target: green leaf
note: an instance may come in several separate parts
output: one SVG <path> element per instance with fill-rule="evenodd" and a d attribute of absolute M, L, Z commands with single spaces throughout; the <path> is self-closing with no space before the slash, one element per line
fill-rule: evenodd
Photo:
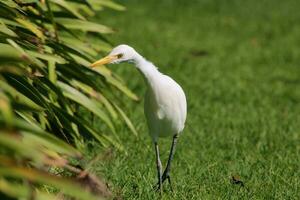
<path fill-rule="evenodd" d="M 47 108 L 48 104 L 47 102 L 38 90 L 28 82 L 27 82 L 25 78 L 19 76 L 11 75 L 7 75 L 9 76 L 5 76 L 5 77 L 9 84 L 13 87 L 18 91 L 24 95 L 28 98 L 29 98 L 37 104 L 42 106 L 45 108 Z"/>
<path fill-rule="evenodd" d="M 17 135 L 5 133 L 1 132 L 0 137 L 0 145 L 3 147 L 1 148 L 5 147 L 10 149 L 14 151 L 13 152 L 20 155 L 24 158 L 30 159 L 35 161 L 36 163 L 41 164 L 43 163 L 44 154 L 40 151 L 32 146 L 34 144 L 30 144 L 30 149 L 22 140 L 22 138 L 18 138 L 18 135 Z"/>
<path fill-rule="evenodd" d="M 29 107 L 36 111 L 42 111 L 43 109 L 44 108 L 40 106 L 20 92 L 13 87 L 8 84 L 2 80 L 0 80 L 0 88 L 4 91 L 12 96 L 14 100 L 15 101 L 19 103 L 24 104 Z"/>
<path fill-rule="evenodd" d="M 76 124 L 79 128 L 81 130 L 85 133 L 89 134 L 95 138 L 97 140 L 105 147 L 109 146 L 107 145 L 110 144 L 111 144 L 121 151 L 124 151 L 124 147 L 119 143 L 117 142 L 110 136 L 100 133 L 88 125 L 90 124 L 86 122 L 78 117 L 72 116 L 63 110 L 57 107 L 53 110 L 59 115 L 63 115 L 69 122 L 72 122 Z"/>
<path fill-rule="evenodd" d="M 73 147 L 63 141 L 55 136 L 45 131 L 33 123 L 29 123 L 19 118 L 15 118 L 13 122 L 13 124 L 16 129 L 24 131 L 22 132 L 28 134 L 33 134 L 37 136 L 46 140 L 52 144 L 54 149 L 55 150 L 60 153 L 69 155 L 75 157 L 81 157 L 81 154 Z"/>
<path fill-rule="evenodd" d="M 40 53 L 35 51 L 26 51 L 30 56 L 40 59 L 50 62 L 53 62 L 61 64 L 65 64 L 67 61 L 61 57 L 57 55 L 44 53 Z"/>
<path fill-rule="evenodd" d="M 25 179 L 29 180 L 32 182 L 47 184 L 55 187 L 61 191 L 65 194 L 69 195 L 78 199 L 91 200 L 101 199 L 100 197 L 96 197 L 90 193 L 84 190 L 80 185 L 65 178 L 60 177 L 52 175 L 36 169 L 27 168 L 23 167 L 9 166 L 0 166 L 0 174 L 1 176 L 14 178 Z"/>
<path fill-rule="evenodd" d="M 109 74 L 110 72 L 108 73 L 106 69 L 106 71 L 102 71 L 106 68 L 100 67 L 95 67 L 94 70 L 101 74 L 105 76 L 106 80 L 118 89 L 125 94 L 130 98 L 137 101 L 138 100 L 140 99 L 136 96 L 136 94 L 135 94 L 123 84 L 115 78 Z M 101 69 L 102 68 L 104 69 Z"/>
<path fill-rule="evenodd" d="M 75 81 L 75 80 L 71 82 L 72 84 L 73 85 L 79 88 L 83 91 L 90 96 L 94 98 L 103 104 L 104 106 L 110 114 L 112 118 L 116 120 L 117 118 L 117 114 L 110 102 L 104 97 L 104 95 L 96 91 L 91 87 L 78 81 Z"/>
<path fill-rule="evenodd" d="M 87 31 L 100 33 L 105 34 L 109 33 L 113 33 L 114 31 L 110 28 L 106 26 L 96 23 L 88 21 L 72 19 L 70 18 L 55 18 L 55 21 L 59 24 L 67 28 L 71 29 L 75 29 L 83 31 Z"/>
<path fill-rule="evenodd" d="M 108 0 L 88 0 L 92 6 L 93 5 L 100 7 L 99 6 L 107 7 L 115 10 L 122 11 L 126 10 L 127 9 L 123 6 L 112 1 Z"/>
<path fill-rule="evenodd" d="M 30 193 L 34 192 L 34 196 L 35 200 L 51 200 L 56 199 L 56 196 L 54 194 L 50 194 L 45 192 L 42 192 L 38 190 L 32 190 L 31 186 L 26 184 L 22 184 L 16 183 L 11 182 L 3 178 L 0 178 L 0 191 L 10 197 L 20 199 L 25 199 L 29 197 L 30 195 Z"/>
<path fill-rule="evenodd" d="M 21 57 L 23 60 L 28 62 L 29 63 L 33 63 L 37 66 L 41 68 L 42 68 L 44 64 L 42 62 L 28 54 L 25 50 L 14 41 L 10 39 L 7 39 L 7 40 L 11 46 L 15 48 L 21 55 Z"/>
<path fill-rule="evenodd" d="M 5 25 L 9 25 L 14 27 L 23 28 L 27 28 L 25 26 L 19 23 L 17 23 L 17 22 L 7 18 L 4 18 L 0 17 L 0 19 Z"/>
<path fill-rule="evenodd" d="M 100 108 L 97 101 L 90 99 L 82 93 L 77 90 L 74 88 L 64 83 L 60 82 L 58 82 L 58 84 L 63 91 L 64 95 L 68 98 L 74 101 L 83 106 L 87 109 L 93 113 L 105 122 L 112 131 L 114 133 L 116 132 L 113 124 L 109 118 Z"/>
<path fill-rule="evenodd" d="M 90 9 L 92 8 L 90 4 L 85 0 L 81 0 L 77 1 L 68 1 L 68 3 L 80 13 L 84 16 L 89 17 L 91 17 L 95 15 L 95 14 L 94 10 Z"/>
<path fill-rule="evenodd" d="M 74 48 L 79 49 L 79 50 L 87 53 L 92 56 L 97 56 L 98 52 L 94 49 L 93 48 L 91 44 L 87 42 L 82 39 L 83 40 L 80 40 L 77 38 L 68 37 L 60 36 L 60 40 L 69 46 L 71 45 Z"/>
<path fill-rule="evenodd" d="M 9 36 L 14 37 L 19 37 L 14 33 L 16 32 L 14 32 L 6 26 L 4 22 L 0 19 L 0 32 L 1 32 Z"/>
<path fill-rule="evenodd" d="M 64 0 L 50 0 L 51 2 L 56 4 L 60 6 L 68 11 L 78 18 L 84 20 L 85 18 L 84 16 L 79 13 L 73 5 Z"/>
<path fill-rule="evenodd" d="M 20 24 L 27 28 L 27 29 L 33 33 L 43 41 L 45 40 L 45 38 L 42 32 L 43 31 L 40 31 L 37 25 L 33 23 L 32 23 L 28 20 L 23 19 L 19 18 L 14 19 Z"/>
<path fill-rule="evenodd" d="M 16 3 L 12 1 L 6 1 L 8 0 L 4 1 L 1 1 L 1 3 L 6 5 L 7 6 L 11 8 L 18 8 L 19 7 L 17 3 L 16 5 Z"/>
<path fill-rule="evenodd" d="M 0 44 L 0 64 L 3 63 L 14 61 L 24 62 L 28 60 L 21 54 L 21 53 L 17 51 L 11 46 L 7 44 L 1 43 Z"/>
<path fill-rule="evenodd" d="M 130 120 L 126 115 L 122 109 L 115 104 L 114 105 L 115 107 L 122 117 L 129 128 L 134 135 L 137 136 L 138 134 L 134 126 Z"/>
<path fill-rule="evenodd" d="M 10 127 L 12 124 L 14 116 L 13 110 L 12 109 L 8 98 L 5 94 L 0 91 L 0 116 L 2 116 L 3 117 L 6 124 Z"/>
<path fill-rule="evenodd" d="M 86 59 L 75 54 L 69 53 L 69 54 L 76 62 L 77 63 L 84 66 L 89 67 L 91 63 L 92 62 L 87 61 Z"/>

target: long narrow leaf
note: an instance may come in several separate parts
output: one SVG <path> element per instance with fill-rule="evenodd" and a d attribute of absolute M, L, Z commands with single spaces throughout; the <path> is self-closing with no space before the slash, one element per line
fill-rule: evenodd
<path fill-rule="evenodd" d="M 62 89 L 65 95 L 65 96 L 83 106 L 96 115 L 104 121 L 115 134 L 115 128 L 113 124 L 107 115 L 98 107 L 97 102 L 90 99 L 82 93 L 77 90 L 74 88 L 64 83 L 60 82 L 58 84 Z"/>
<path fill-rule="evenodd" d="M 67 10 L 75 16 L 79 18 L 80 19 L 84 20 L 86 18 L 78 12 L 75 7 L 71 6 L 73 5 L 64 0 L 50 0 L 51 2 L 56 4 L 62 7 Z"/>
<path fill-rule="evenodd" d="M 29 20 L 26 20 L 19 18 L 14 19 L 19 23 L 25 27 L 33 33 L 42 40 L 46 39 L 45 38 L 45 36 L 43 34 L 36 25 L 30 22 Z"/>
<path fill-rule="evenodd" d="M 56 196 L 52 194 L 50 194 L 46 192 L 42 192 L 38 190 L 33 191 L 30 185 L 28 185 L 16 183 L 11 182 L 3 178 L 1 178 L 0 181 L 0 191 L 10 197 L 15 198 L 20 198 L 25 199 L 29 197 L 30 195 L 30 193 L 34 193 L 34 196 L 35 200 L 51 200 L 56 199 Z"/>
<path fill-rule="evenodd" d="M 113 33 L 114 31 L 110 28 L 106 26 L 100 24 L 82 20 L 77 20 L 69 18 L 55 18 L 55 21 L 61 25 L 67 28 L 71 29 L 75 29 L 79 30 L 95 32 L 105 34 L 109 33 Z"/>
<path fill-rule="evenodd" d="M 1 176 L 24 179 L 22 178 L 24 178 L 33 182 L 48 184 L 53 186 L 60 190 L 64 193 L 73 197 L 80 199 L 88 200 L 92 200 L 101 199 L 98 197 L 96 197 L 90 193 L 84 190 L 77 184 L 65 178 L 63 178 L 51 175 L 39 170 L 21 167 L 9 166 L 0 166 L 0 174 Z"/>
<path fill-rule="evenodd" d="M 137 136 L 137 132 L 134 126 L 130 120 L 126 115 L 122 109 L 118 106 L 115 104 L 114 105 L 115 107 L 118 111 L 122 117 L 129 128 L 135 136 Z"/>

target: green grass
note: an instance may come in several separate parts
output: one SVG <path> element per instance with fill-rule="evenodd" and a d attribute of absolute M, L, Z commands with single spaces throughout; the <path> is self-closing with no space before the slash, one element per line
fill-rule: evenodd
<path fill-rule="evenodd" d="M 115 44 L 124 43 L 131 45 L 146 58 L 156 64 L 160 71 L 174 78 L 185 90 L 188 102 L 188 116 L 185 130 L 179 140 L 171 174 L 173 181 L 174 192 L 169 192 L 168 183 L 164 185 L 165 190 L 162 199 L 300 199 L 300 194 L 300 88 L 300 16 L 298 0 L 284 1 L 279 0 L 269 1 L 254 0 L 240 1 L 205 0 L 201 1 L 155 1 L 138 1 L 130 0 L 121 2 L 129 9 L 122 13 L 109 11 L 101 13 L 99 21 L 104 18 L 107 24 L 117 29 L 118 33 L 110 38 Z M 115 194 L 126 199 L 154 199 L 160 196 L 151 189 L 156 180 L 156 173 L 154 149 L 147 131 L 143 110 L 143 100 L 137 103 L 124 99 L 124 107 L 138 129 L 139 137 L 134 137 L 124 126 L 119 134 L 129 155 L 113 151 L 92 167 L 95 172 L 105 176 Z M 128 85 L 143 99 L 145 85 L 142 78 L 135 68 L 126 64 L 111 66 L 112 70 L 123 76 Z M 165 164 L 172 138 L 160 140 L 162 157 Z M 232 175 L 238 175 L 246 186 L 242 187 L 230 182 Z M 94 148 L 88 153 L 91 157 L 99 153 L 100 149 Z"/>

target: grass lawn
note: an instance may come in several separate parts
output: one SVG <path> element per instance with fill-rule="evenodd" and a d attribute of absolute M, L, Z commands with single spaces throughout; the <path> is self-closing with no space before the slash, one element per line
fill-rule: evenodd
<path fill-rule="evenodd" d="M 171 174 L 173 181 L 174 192 L 170 191 L 167 182 L 164 186 L 165 191 L 161 199 L 300 199 L 300 193 L 300 39 L 300 2 L 296 0 L 248 0 L 244 1 L 236 0 L 226 1 L 218 0 L 188 1 L 148 1 L 128 0 L 121 3 L 127 7 L 127 12 L 104 11 L 99 17 L 99 23 L 103 17 L 106 24 L 116 28 L 118 32 L 110 38 L 116 44 L 125 43 L 131 45 L 142 55 L 159 67 L 160 71 L 174 78 L 185 90 L 188 102 L 188 116 L 185 130 L 179 139 Z M 153 184 L 157 182 L 154 147 L 148 134 L 143 111 L 143 97 L 145 90 L 143 79 L 135 68 L 127 64 L 109 67 L 122 76 L 131 89 L 141 97 L 141 101 L 136 103 L 124 98 L 124 107 L 137 128 L 139 135 L 135 138 L 125 126 L 119 134 L 128 154 L 121 153 L 114 151 L 106 153 L 102 160 L 92 166 L 95 173 L 105 176 L 116 196 L 125 199 L 154 199 L 160 196 L 152 190 Z M 172 138 L 160 140 L 162 161 L 165 165 Z M 239 176 L 244 185 L 231 183 L 231 176 Z M 99 153 L 100 149 L 95 147 L 88 153 L 91 157 Z"/>

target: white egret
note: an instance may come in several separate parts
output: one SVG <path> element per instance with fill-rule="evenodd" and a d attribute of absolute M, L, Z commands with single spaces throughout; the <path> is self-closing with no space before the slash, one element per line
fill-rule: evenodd
<path fill-rule="evenodd" d="M 155 146 L 156 160 L 158 176 L 158 189 L 162 192 L 162 185 L 165 180 L 168 180 L 171 186 L 170 174 L 171 164 L 173 157 L 178 136 L 184 128 L 186 118 L 187 108 L 186 97 L 181 87 L 171 78 L 161 73 L 152 63 L 148 61 L 139 54 L 131 47 L 127 45 L 119 45 L 112 50 L 109 55 L 90 65 L 93 67 L 106 64 L 115 64 L 123 62 L 127 62 L 134 63 L 143 76 L 148 87 L 145 95 L 144 112 L 146 117 L 150 135 L 151 136 Z M 162 172 L 162 165 L 160 160 L 158 144 L 158 137 L 172 136 L 173 138 L 172 144 L 166 168 L 163 174 Z"/>

